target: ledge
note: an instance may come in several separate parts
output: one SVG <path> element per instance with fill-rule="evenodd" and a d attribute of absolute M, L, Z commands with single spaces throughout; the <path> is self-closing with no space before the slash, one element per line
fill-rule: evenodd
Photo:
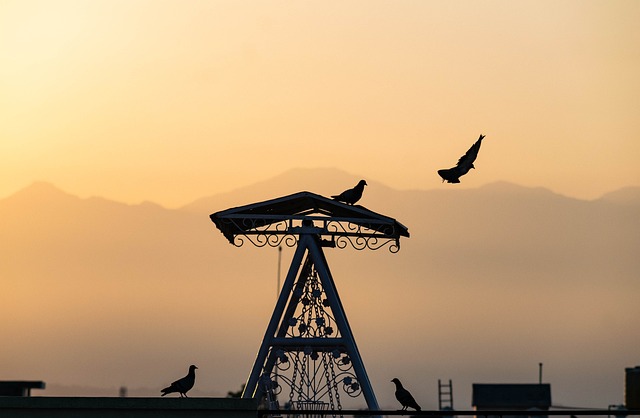
<path fill-rule="evenodd" d="M 0 397 L 0 416 L 25 417 L 139 417 L 153 416 L 158 417 L 232 417 L 245 418 L 257 416 L 257 402 L 252 399 L 222 398 L 141 398 L 89 397 Z"/>

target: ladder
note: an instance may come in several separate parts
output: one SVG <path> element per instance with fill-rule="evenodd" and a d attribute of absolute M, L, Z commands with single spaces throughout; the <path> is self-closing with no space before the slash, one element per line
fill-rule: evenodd
<path fill-rule="evenodd" d="M 453 395 L 452 382 L 449 378 L 448 384 L 443 382 L 438 378 L 439 406 L 439 410 L 453 410 Z"/>

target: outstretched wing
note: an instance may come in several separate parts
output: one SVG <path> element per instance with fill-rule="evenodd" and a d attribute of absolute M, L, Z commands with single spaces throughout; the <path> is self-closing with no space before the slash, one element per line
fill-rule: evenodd
<path fill-rule="evenodd" d="M 485 136 L 481 134 L 478 139 L 470 148 L 459 160 L 456 167 L 459 169 L 460 175 L 466 174 L 473 166 L 473 164 L 477 157 L 481 144 L 482 140 Z"/>

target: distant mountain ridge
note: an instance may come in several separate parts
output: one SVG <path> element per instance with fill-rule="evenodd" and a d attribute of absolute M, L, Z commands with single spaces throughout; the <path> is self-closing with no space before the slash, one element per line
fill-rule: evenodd
<path fill-rule="evenodd" d="M 361 177 L 353 175 L 341 170 L 329 168 L 301 169 L 290 170 L 272 178 L 239 188 L 233 191 L 201 197 L 177 209 L 203 213 L 209 211 L 212 203 L 237 201 L 236 205 L 241 205 L 304 191 L 308 191 L 327 196 L 337 193 L 354 185 Z M 367 180 L 370 184 L 365 190 L 365 194 L 398 193 L 430 192 L 483 193 L 534 193 L 551 194 L 570 199 L 581 200 L 558 194 L 543 187 L 527 187 L 504 181 L 499 181 L 482 185 L 477 188 L 457 190 L 455 185 L 440 189 L 410 190 L 397 190 L 373 179 Z M 0 201 L 14 201 L 37 198 L 43 200 L 64 198 L 82 200 L 100 199 L 116 203 L 121 202 L 96 196 L 83 199 L 58 187 L 52 183 L 44 181 L 37 181 L 12 194 L 0 199 Z M 606 193 L 596 200 L 623 205 L 640 205 L 640 187 L 625 187 Z M 162 206 L 154 202 L 145 201 L 139 204 L 121 204 L 129 206 Z M 246 196 L 256 200 L 239 197 Z"/>
<path fill-rule="evenodd" d="M 147 201 L 141 203 L 137 205 L 131 205 L 114 200 L 96 196 L 85 198 L 81 198 L 60 188 L 51 182 L 41 181 L 37 181 L 4 198 L 0 198 L 0 202 L 8 202 L 11 204 L 28 204 L 36 200 L 40 200 L 44 202 L 51 201 L 59 201 L 65 199 L 68 201 L 99 201 L 109 202 L 122 205 L 131 206 L 161 206 L 155 203 Z"/>
<path fill-rule="evenodd" d="M 317 169 L 292 169 L 280 175 L 230 192 L 203 197 L 181 207 L 185 210 L 203 213 L 222 203 L 236 206 L 283 196 L 301 191 L 308 191 L 327 196 L 340 192 L 355 185 L 362 177 L 350 174 L 341 170 L 326 168 Z M 365 189 L 364 197 L 359 204 L 367 206 L 366 200 L 369 195 L 380 196 L 384 195 L 392 199 L 399 193 L 479 193 L 483 192 L 500 193 L 536 193 L 551 194 L 570 199 L 574 199 L 551 191 L 542 187 L 527 187 L 504 181 L 495 182 L 481 186 L 475 189 L 456 189 L 456 185 L 446 185 L 439 189 L 419 190 L 402 190 L 394 189 L 374 179 L 366 179 L 369 184 Z M 627 197 L 625 204 L 633 203 L 640 204 L 640 187 L 632 187 L 622 189 Z M 613 191 L 604 196 L 616 195 L 617 191 Z"/>

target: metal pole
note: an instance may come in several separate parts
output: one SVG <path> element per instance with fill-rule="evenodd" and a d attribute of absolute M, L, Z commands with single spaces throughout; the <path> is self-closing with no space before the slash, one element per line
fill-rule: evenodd
<path fill-rule="evenodd" d="M 543 363 L 539 363 L 539 384 L 542 384 L 542 373 Z"/>

